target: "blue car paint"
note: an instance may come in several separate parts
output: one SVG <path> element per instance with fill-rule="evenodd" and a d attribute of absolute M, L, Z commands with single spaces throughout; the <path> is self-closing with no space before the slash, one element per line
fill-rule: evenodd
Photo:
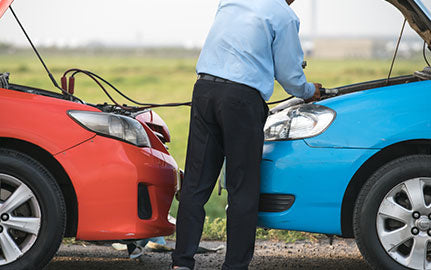
<path fill-rule="evenodd" d="M 295 202 L 289 210 L 279 213 L 259 212 L 259 227 L 305 231 L 341 235 L 341 211 L 344 194 L 350 181 L 359 168 L 371 157 L 385 147 L 399 142 L 416 139 L 431 139 L 431 122 L 429 102 L 431 98 L 431 80 L 373 89 L 341 96 L 325 100 L 317 103 L 331 108 L 336 111 L 337 115 L 331 126 L 321 135 L 303 140 L 265 142 L 261 170 L 261 193 L 272 194 L 293 194 L 296 198 Z"/>
<path fill-rule="evenodd" d="M 336 118 L 332 124 L 325 132 L 318 136 L 305 140 L 309 145 L 315 147 L 336 147 L 359 148 L 369 148 L 380 149 L 401 141 L 417 139 L 427 139 L 431 138 L 431 115 L 430 111 L 431 89 L 431 80 L 374 89 L 340 96 L 317 103 L 331 108 L 337 112 Z"/>
<path fill-rule="evenodd" d="M 333 234 L 341 234 L 341 226 L 340 222 L 341 208 L 344 192 L 351 178 L 355 172 L 364 162 L 378 151 L 374 149 L 345 149 L 323 148 L 313 148 L 309 146 L 302 140 L 295 141 L 273 142 L 265 144 L 261 167 L 262 171 L 261 193 L 270 194 L 291 194 L 295 196 L 295 202 L 289 210 L 279 213 L 259 212 L 258 225 L 267 228 L 285 229 Z"/>

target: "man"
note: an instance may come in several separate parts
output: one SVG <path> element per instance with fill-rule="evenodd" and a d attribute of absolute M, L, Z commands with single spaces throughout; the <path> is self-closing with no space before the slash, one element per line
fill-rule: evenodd
<path fill-rule="evenodd" d="M 302 67 L 303 55 L 298 35 L 300 21 L 289 6 L 295 0 L 221 0 L 215 20 L 206 41 L 197 64 L 198 79 L 195 85 L 192 100 L 191 118 L 184 180 L 177 220 L 177 237 L 176 248 L 172 256 L 174 269 L 194 269 L 194 258 L 200 239 L 205 216 L 204 206 L 211 194 L 224 159 L 226 156 L 226 186 L 228 193 L 227 226 L 227 248 L 225 261 L 221 269 L 247 269 L 253 255 L 257 219 L 260 181 L 260 166 L 263 144 L 263 128 L 269 110 L 264 100 L 268 100 L 273 93 L 274 77 L 288 93 L 309 101 L 316 100 L 320 97 L 320 84 L 307 83 Z"/>

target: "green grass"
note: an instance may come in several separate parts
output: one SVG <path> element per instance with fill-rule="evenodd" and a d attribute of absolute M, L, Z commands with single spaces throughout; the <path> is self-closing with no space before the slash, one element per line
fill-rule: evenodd
<path fill-rule="evenodd" d="M 110 81 L 129 96 L 142 102 L 161 103 L 190 101 L 193 85 L 196 79 L 195 70 L 196 58 L 166 58 L 146 57 L 123 54 L 85 55 L 70 54 L 63 56 L 56 54 L 48 54 L 45 58 L 55 77 L 59 79 L 64 71 L 70 68 L 78 68 L 90 70 Z M 306 74 L 309 81 L 322 83 L 327 88 L 336 87 L 342 85 L 387 77 L 390 64 L 390 60 L 329 60 L 309 59 Z M 41 65 L 32 53 L 21 53 L 17 55 L 0 55 L 0 72 L 11 72 L 11 82 L 26 85 L 52 90 L 53 88 Z M 177 161 L 179 167 L 184 168 L 189 119 L 189 107 L 180 107 L 178 108 L 160 108 L 154 109 L 165 121 L 169 126 L 172 138 L 169 148 L 171 153 Z M 205 234 L 210 238 L 220 238 L 224 233 L 224 220 L 216 219 L 225 217 L 226 191 L 221 196 L 217 196 L 215 190 L 206 207 L 208 219 Z M 76 83 L 76 95 L 87 102 L 96 103 L 102 103 L 108 100 L 93 81 L 78 75 Z M 418 58 L 414 60 L 398 60 L 395 65 L 393 76 L 409 74 L 416 70 L 420 70 L 426 65 Z M 258 237 L 277 238 L 285 240 L 301 238 L 301 233 L 270 231 L 259 230 Z M 285 98 L 286 94 L 279 85 L 276 85 L 272 101 Z M 175 200 L 170 213 L 176 217 L 177 204 Z M 117 95 L 112 95 L 122 103 L 128 103 Z"/>
<path fill-rule="evenodd" d="M 315 234 L 304 232 L 291 231 L 279 230 L 272 229 L 270 230 L 258 228 L 256 234 L 256 239 L 265 240 L 273 240 L 282 241 L 287 243 L 291 243 L 300 240 L 309 240 L 314 241 L 322 237 L 322 235 Z M 202 240 L 226 240 L 226 218 L 219 218 L 219 217 L 212 219 L 206 216 L 202 236 Z M 167 239 L 175 240 L 175 234 L 168 237 Z"/>

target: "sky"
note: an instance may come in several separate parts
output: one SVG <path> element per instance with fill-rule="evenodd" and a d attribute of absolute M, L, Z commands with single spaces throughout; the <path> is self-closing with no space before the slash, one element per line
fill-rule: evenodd
<path fill-rule="evenodd" d="M 41 45 L 76 46 L 90 43 L 112 45 L 170 46 L 175 45 L 190 47 L 201 47 L 213 21 L 219 0 L 98 0 L 15 0 L 13 8 L 36 44 Z M 291 5 L 301 20 L 301 36 L 305 37 L 315 34 L 319 36 L 374 36 L 397 37 L 402 26 L 403 18 L 397 9 L 384 0 L 297 0 Z M 25 46 L 27 42 L 8 10 L 0 22 L 0 41 Z M 411 36 L 417 36 L 414 32 L 408 28 L 406 35 Z M 316 16 L 312 16 L 312 3 L 315 3 Z M 423 0 L 430 8 L 431 0 Z"/>

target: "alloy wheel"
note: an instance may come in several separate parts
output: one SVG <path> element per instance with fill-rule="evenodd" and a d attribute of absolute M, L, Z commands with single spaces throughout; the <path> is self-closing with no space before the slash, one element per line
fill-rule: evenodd
<path fill-rule="evenodd" d="M 387 193 L 381 203 L 377 213 L 376 223 L 378 236 L 381 244 L 385 250 L 395 261 L 404 266 L 411 269 L 431 269 L 431 178 L 422 177 L 407 180 L 400 183 Z"/>
<path fill-rule="evenodd" d="M 39 204 L 35 195 L 29 187 L 16 177 L 5 174 L 0 174 L 0 261 L 0 265 L 12 263 L 25 254 L 33 245 L 37 240 L 41 223 L 41 210 Z"/>

